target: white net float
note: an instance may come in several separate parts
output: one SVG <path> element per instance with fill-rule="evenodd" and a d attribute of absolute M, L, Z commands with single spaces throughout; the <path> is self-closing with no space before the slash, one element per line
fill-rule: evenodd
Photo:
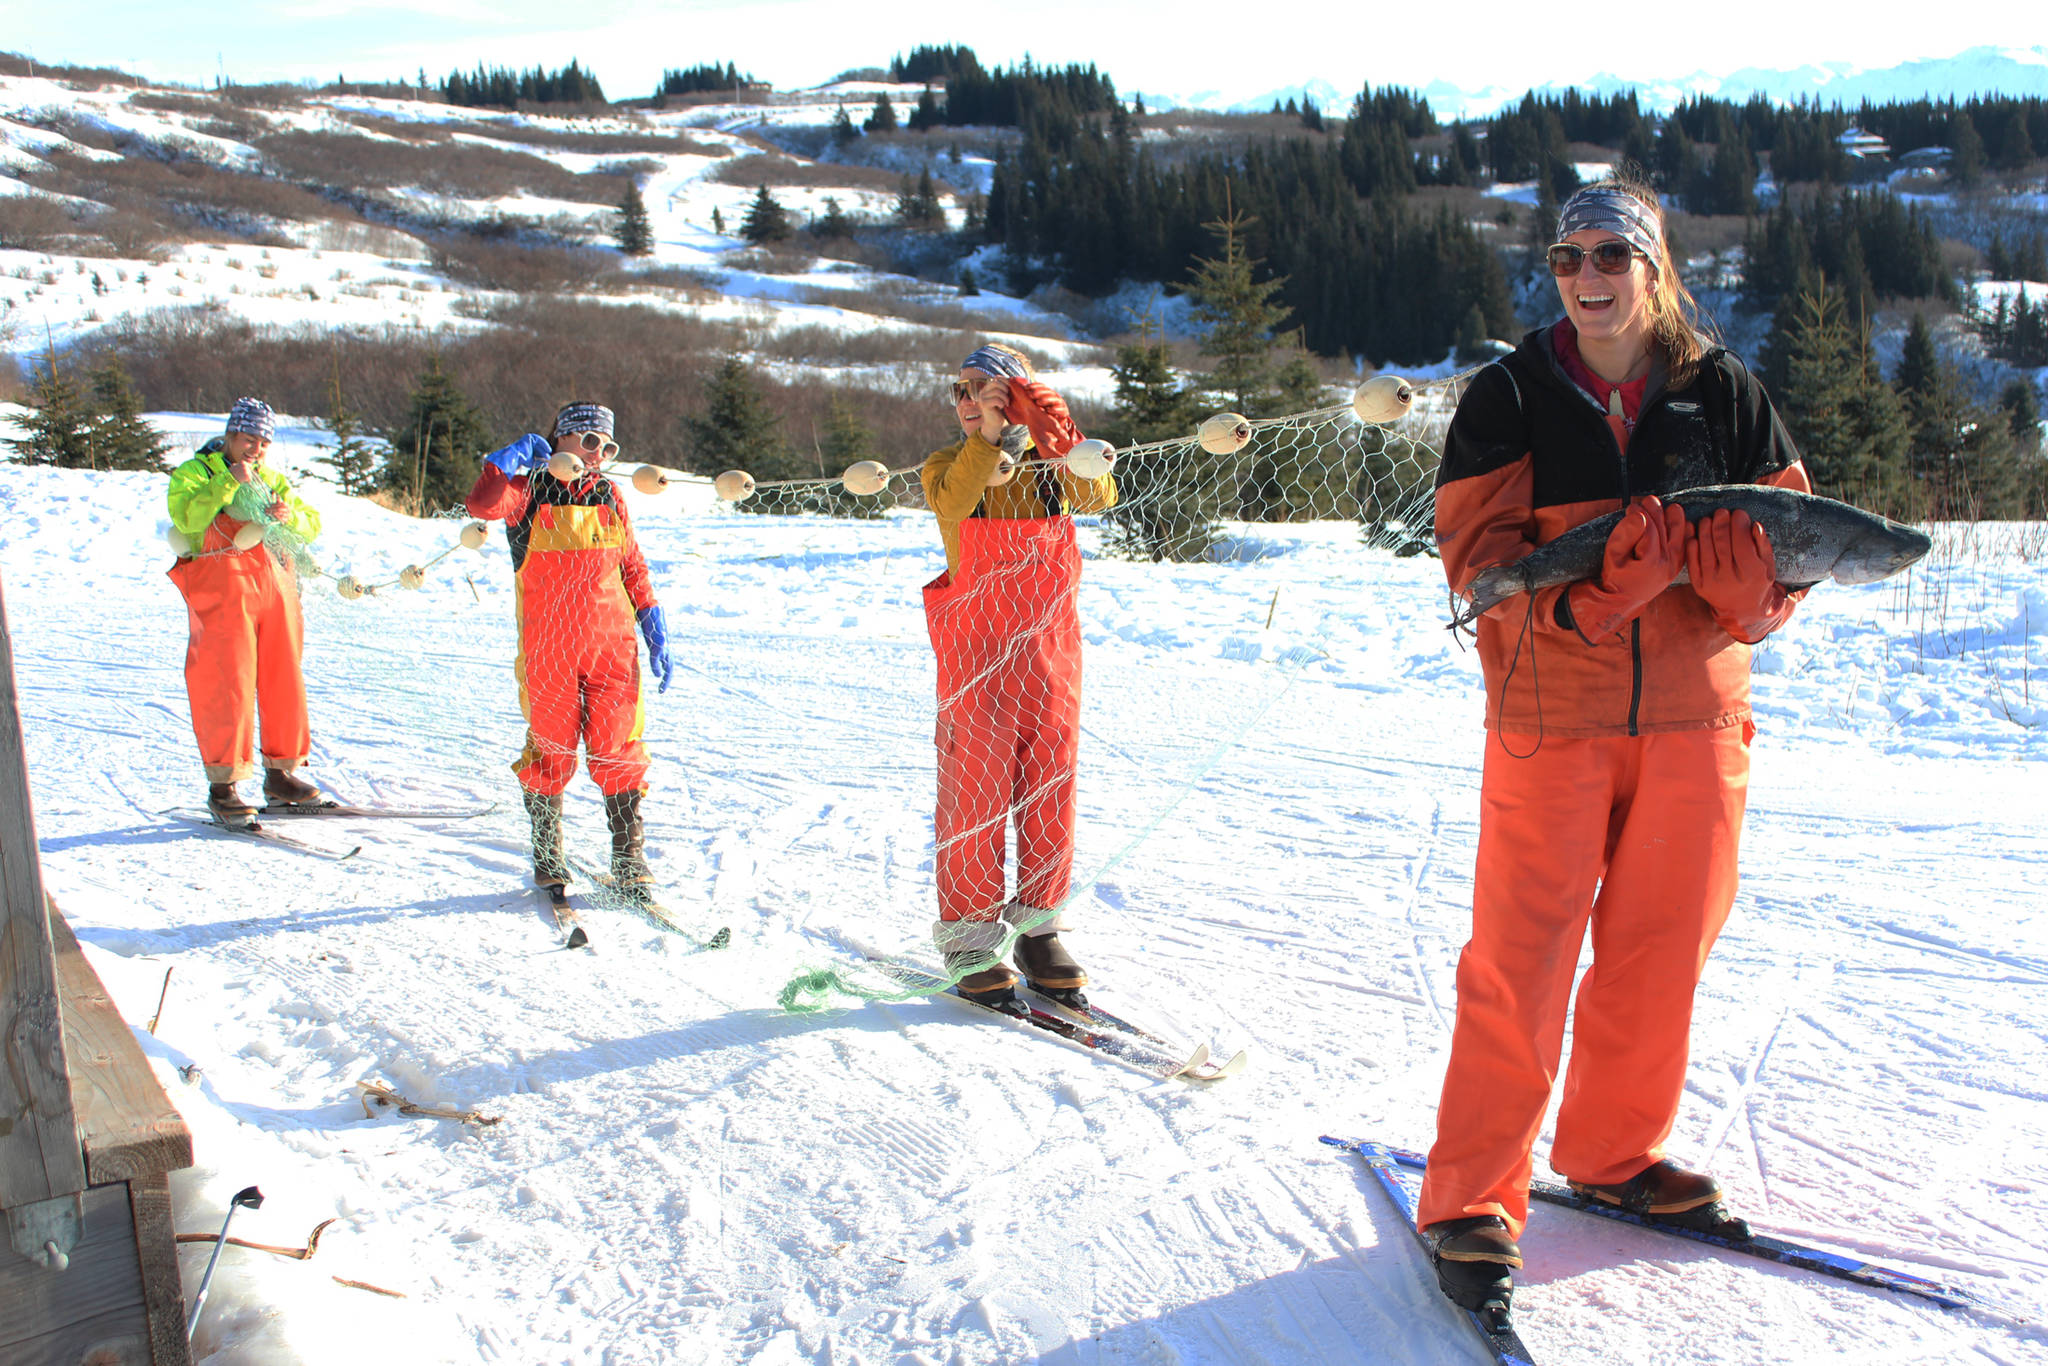
<path fill-rule="evenodd" d="M 585 471 L 584 463 L 573 453 L 568 451 L 556 451 L 548 462 L 548 470 L 555 479 L 562 482 L 571 482 L 581 477 Z"/>
<path fill-rule="evenodd" d="M 756 490 L 754 477 L 742 470 L 729 470 L 716 477 L 714 488 L 718 498 L 728 502 L 739 502 L 749 497 Z"/>
<path fill-rule="evenodd" d="M 862 496 L 869 496 L 881 493 L 888 483 L 889 471 L 880 461 L 867 460 L 858 462 L 848 467 L 842 476 L 842 483 L 847 493 Z"/>
<path fill-rule="evenodd" d="M 398 577 L 399 584 L 408 589 L 417 590 L 423 587 L 426 572 L 423 566 L 417 565 L 409 565 L 400 570 Z"/>
<path fill-rule="evenodd" d="M 352 575 L 340 577 L 337 583 L 337 594 L 346 601 L 355 601 L 364 596 L 365 590 L 359 580 Z"/>
<path fill-rule="evenodd" d="M 1399 375 L 1378 375 L 1355 390 L 1352 407 L 1362 421 L 1376 425 L 1386 425 L 1398 421 L 1411 410 L 1415 394 L 1413 386 Z"/>
<path fill-rule="evenodd" d="M 1115 458 L 1115 449 L 1109 443 L 1096 439 L 1086 439 L 1072 447 L 1065 458 L 1066 467 L 1079 478 L 1094 479 L 1109 473 Z"/>
<path fill-rule="evenodd" d="M 264 537 L 264 530 L 259 524 L 251 522 L 243 524 L 235 533 L 232 539 L 234 548 L 239 551 L 246 551 L 261 544 Z"/>
<path fill-rule="evenodd" d="M 482 521 L 472 521 L 464 526 L 460 534 L 461 545 L 466 549 L 481 550 L 487 538 L 488 532 L 487 524 Z"/>
<path fill-rule="evenodd" d="M 1017 463 L 1009 454 L 1004 454 L 999 459 L 985 487 L 997 487 L 1008 483 L 1014 475 Z"/>
<path fill-rule="evenodd" d="M 1217 455 L 1233 454 L 1244 447 L 1251 439 L 1252 429 L 1248 420 L 1242 415 L 1232 412 L 1214 414 L 1203 421 L 1198 430 L 1198 441 L 1204 451 Z"/>
<path fill-rule="evenodd" d="M 185 557 L 193 554 L 193 544 L 190 537 L 173 525 L 166 528 L 164 538 L 176 556 Z"/>
<path fill-rule="evenodd" d="M 636 490 L 644 494 L 652 495 L 664 492 L 669 482 L 668 474 L 658 467 L 651 465 L 642 465 L 634 471 L 631 482 Z"/>

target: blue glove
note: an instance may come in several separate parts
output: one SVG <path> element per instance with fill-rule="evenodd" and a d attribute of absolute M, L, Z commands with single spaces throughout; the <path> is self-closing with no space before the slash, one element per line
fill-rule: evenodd
<path fill-rule="evenodd" d="M 664 694 L 671 681 L 674 665 L 668 649 L 665 618 L 661 608 L 657 603 L 637 612 L 637 620 L 649 651 L 650 668 L 659 678 L 658 691 Z"/>
<path fill-rule="evenodd" d="M 546 464 L 552 453 L 552 444 L 540 435 L 529 433 L 486 457 L 486 462 L 499 468 L 509 478 L 530 472 Z"/>

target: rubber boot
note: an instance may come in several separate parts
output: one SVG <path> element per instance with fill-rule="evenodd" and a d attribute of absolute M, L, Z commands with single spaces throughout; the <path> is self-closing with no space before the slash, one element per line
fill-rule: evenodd
<path fill-rule="evenodd" d="M 1023 1004 L 1015 992 L 1016 974 L 996 955 L 1009 931 L 1001 919 L 941 921 L 933 922 L 933 939 L 943 958 L 948 976 L 958 976 L 955 990 L 965 999 L 1014 1013 L 1023 1011 Z"/>
<path fill-rule="evenodd" d="M 566 886 L 571 878 L 563 850 L 562 797 L 523 790 L 523 802 L 531 823 L 534 866 L 533 880 L 537 887 Z"/>
<path fill-rule="evenodd" d="M 645 791 L 635 790 L 605 795 L 604 806 L 612 845 L 611 873 L 617 888 L 627 893 L 651 887 L 655 880 L 644 854 L 644 829 L 639 809 Z"/>
<path fill-rule="evenodd" d="M 269 806 L 294 806 L 318 804 L 323 798 L 316 785 L 295 776 L 290 770 L 272 768 L 264 770 L 263 789 L 265 804 Z"/>
<path fill-rule="evenodd" d="M 228 824 L 247 824 L 255 817 L 255 809 L 242 799 L 235 783 L 210 783 L 208 789 L 207 808 L 216 820 Z"/>

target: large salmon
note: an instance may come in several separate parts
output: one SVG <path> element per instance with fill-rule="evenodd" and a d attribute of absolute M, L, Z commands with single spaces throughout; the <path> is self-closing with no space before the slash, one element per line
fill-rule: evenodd
<path fill-rule="evenodd" d="M 1683 507 L 1690 522 L 1722 509 L 1742 510 L 1765 528 L 1774 550 L 1778 581 L 1789 589 L 1802 589 L 1827 579 L 1846 584 L 1874 582 L 1895 574 L 1921 559 L 1931 547 L 1931 538 L 1922 531 L 1832 499 L 1766 485 L 1706 485 L 1670 496 L 1664 501 Z M 1470 601 L 1456 613 L 1456 625 L 1469 624 L 1492 607 L 1521 593 L 1598 577 L 1607 539 L 1623 513 L 1617 511 L 1581 524 L 1514 563 L 1483 570 L 1473 578 L 1466 595 Z M 1690 577 L 1683 568 L 1674 582 L 1687 583 Z"/>

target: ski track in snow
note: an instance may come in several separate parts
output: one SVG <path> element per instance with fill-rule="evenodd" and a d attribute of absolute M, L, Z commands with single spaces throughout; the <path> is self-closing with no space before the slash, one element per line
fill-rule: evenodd
<path fill-rule="evenodd" d="M 46 878 L 130 1022 L 147 1022 L 170 968 L 162 1025 L 142 1042 L 197 1131 L 200 1168 L 177 1181 L 180 1229 L 216 1227 L 226 1194 L 259 1179 L 271 1198 L 236 1234 L 280 1244 L 338 1216 L 312 1263 L 226 1256 L 198 1343 L 211 1363 L 356 1361 L 368 1330 L 421 1362 L 1193 1363 L 1480 1362 L 1370 1176 L 1320 1132 L 1428 1147 L 1465 931 L 1482 745 L 1476 663 L 1443 629 L 1439 567 L 1360 551 L 1352 528 L 1258 529 L 1273 555 L 1223 567 L 1088 562 L 1078 946 L 1109 1007 L 1254 1060 L 1244 1076 L 1205 1088 L 1151 1078 L 939 999 L 784 1014 L 775 994 L 801 968 L 858 966 L 841 944 L 929 956 L 932 669 L 917 592 L 941 558 L 924 517 L 841 524 L 693 511 L 631 495 L 682 665 L 668 694 L 648 696 L 650 850 L 674 907 L 697 926 L 731 925 L 733 948 L 708 954 L 586 897 L 594 953 L 564 952 L 534 891 L 510 763 L 520 740 L 503 540 L 431 570 L 426 590 L 344 603 L 316 582 L 305 598 L 317 778 L 346 801 L 497 807 L 477 820 L 293 826 L 307 838 L 364 848 L 339 866 L 161 819 L 202 797 L 182 688 L 184 617 L 159 539 L 163 480 L 0 467 L 0 534 Z M 2041 566 L 1976 556 L 1943 586 L 1949 630 L 1980 637 L 1951 654 L 1923 649 L 1896 586 L 1819 589 L 1758 664 L 1759 727 L 1741 897 L 1699 992 L 1689 1093 L 1671 1147 L 1714 1168 L 1759 1226 L 1958 1283 L 2037 1322 L 2048 1302 L 2048 1087 L 2048 836 L 2044 729 L 2011 721 L 1987 680 L 2048 687 L 2043 637 L 2013 630 L 2015 594 L 2048 592 Z M 2048 1358 L 2042 1328 L 1948 1311 L 1540 1206 L 1527 1234 L 1518 1321 L 1544 1362 L 2013 1362 Z M 317 485 L 323 563 L 374 573 L 444 549 L 456 524 L 405 520 Z M 503 1119 L 490 1128 L 362 1110 L 361 1078 Z M 572 847 L 598 858 L 603 816 L 583 775 L 568 794 Z M 406 1291 L 401 1303 L 332 1285 L 330 1273 Z"/>

